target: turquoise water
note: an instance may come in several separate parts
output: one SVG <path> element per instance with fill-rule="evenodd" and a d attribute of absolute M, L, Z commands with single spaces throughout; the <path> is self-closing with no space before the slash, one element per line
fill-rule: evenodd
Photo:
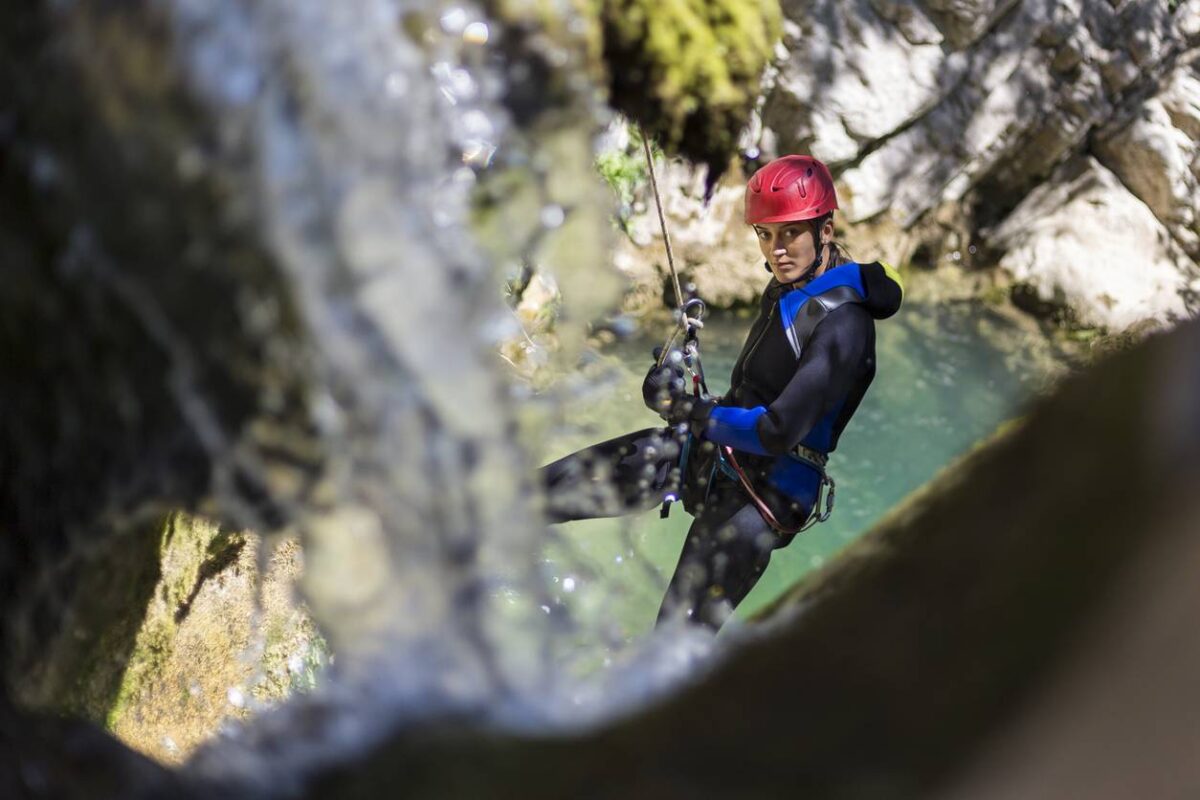
<path fill-rule="evenodd" d="M 986 307 L 969 303 L 927 304 L 909 302 L 895 318 L 877 324 L 878 374 L 865 400 L 843 434 L 828 469 L 837 482 L 837 505 L 832 519 L 799 536 L 788 548 L 776 552 L 766 574 L 738 611 L 743 616 L 762 606 L 861 534 L 886 511 L 1004 421 L 1020 414 L 1023 406 L 1063 370 L 1064 357 L 1041 333 L 1018 325 Z M 545 565 L 555 590 L 553 612 L 614 645 L 635 639 L 651 630 L 663 590 L 674 567 L 690 517 L 677 505 L 668 520 L 660 520 L 657 510 L 617 520 L 592 520 L 557 526 L 555 541 L 547 548 Z M 654 341 L 646 336 L 623 341 L 604 350 L 613 359 L 589 392 L 571 401 L 570 424 L 543 443 L 543 460 L 551 460 L 587 444 L 655 424 L 658 419 L 641 405 L 640 386 Z M 710 389 L 719 394 L 727 389 L 729 373 L 751 320 L 728 315 L 710 320 L 703 332 L 703 355 Z"/>

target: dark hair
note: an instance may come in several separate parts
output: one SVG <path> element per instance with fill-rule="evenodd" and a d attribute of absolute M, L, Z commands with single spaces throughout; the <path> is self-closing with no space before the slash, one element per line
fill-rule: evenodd
<path fill-rule="evenodd" d="M 827 214 L 812 220 L 813 226 L 812 231 L 814 243 L 823 256 L 828 253 L 828 264 L 822 258 L 823 268 L 828 269 L 853 261 L 852 257 L 844 247 L 834 239 L 824 245 L 820 245 L 820 232 L 826 221 L 832 221 L 833 217 L 832 211 Z"/>

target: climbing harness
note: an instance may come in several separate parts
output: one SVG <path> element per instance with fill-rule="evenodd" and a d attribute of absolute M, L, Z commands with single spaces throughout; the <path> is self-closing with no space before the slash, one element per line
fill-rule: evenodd
<path fill-rule="evenodd" d="M 682 354 L 685 365 L 692 375 L 692 393 L 697 400 L 709 395 L 701 359 L 698 333 L 702 329 L 706 306 L 701 298 L 693 297 L 685 301 L 676 266 L 657 181 L 649 139 L 640 124 L 638 128 L 642 143 L 676 299 L 676 326 L 660 350 L 655 365 L 662 367 L 677 339 L 683 334 Z M 818 471 L 821 480 L 810 513 L 798 527 L 789 527 L 780 523 L 765 501 L 759 496 L 730 447 L 718 447 L 714 473 L 717 468 L 739 482 L 764 521 L 780 535 L 790 535 L 802 532 L 816 524 L 829 519 L 835 503 L 835 483 L 825 470 L 826 455 L 799 444 L 792 454 Z M 672 503 L 678 500 L 681 485 L 685 478 L 694 435 L 689 431 L 685 434 L 676 433 L 680 440 L 680 456 L 676 476 L 665 493 L 659 518 L 668 518 Z"/>
<path fill-rule="evenodd" d="M 793 452 L 798 458 L 817 470 L 820 476 L 816 497 L 808 515 L 799 525 L 789 527 L 780 523 L 764 500 L 759 496 L 745 472 L 737 460 L 733 449 L 723 445 L 718 451 L 718 461 L 716 466 L 726 475 L 739 481 L 764 521 L 779 535 L 792 535 L 806 531 L 814 525 L 826 521 L 830 518 L 835 504 L 836 486 L 833 478 L 828 475 L 824 467 L 826 456 L 799 445 Z M 799 454 L 805 451 L 820 458 L 810 458 Z"/>

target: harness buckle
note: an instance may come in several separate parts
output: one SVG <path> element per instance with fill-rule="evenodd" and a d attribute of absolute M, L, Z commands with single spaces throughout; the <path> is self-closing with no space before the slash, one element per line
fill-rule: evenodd
<path fill-rule="evenodd" d="M 801 460 L 808 462 L 823 471 L 828 461 L 828 454 L 819 451 L 805 446 L 801 444 L 799 444 L 792 449 L 791 453 Z"/>

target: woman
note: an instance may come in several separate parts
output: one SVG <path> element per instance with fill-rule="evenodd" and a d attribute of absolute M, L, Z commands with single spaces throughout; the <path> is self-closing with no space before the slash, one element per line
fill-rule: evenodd
<path fill-rule="evenodd" d="M 899 308 L 903 292 L 897 275 L 887 265 L 850 262 L 834 240 L 833 212 L 838 206 L 832 178 L 826 165 L 809 156 L 785 156 L 764 166 L 751 177 L 746 188 L 745 221 L 752 226 L 772 277 L 761 297 L 760 310 L 733 369 L 727 396 L 699 398 L 688 392 L 680 357 L 675 353 L 651 369 L 643 384 L 643 400 L 671 426 L 647 429 L 610 440 L 565 457 L 543 468 L 549 518 L 556 522 L 629 513 L 654 507 L 681 480 L 685 509 L 695 517 L 659 612 L 659 623 L 676 616 L 717 630 L 763 574 L 773 550 L 786 546 L 814 512 L 825 477 L 825 462 L 876 373 L 874 320 L 888 317 Z"/>

